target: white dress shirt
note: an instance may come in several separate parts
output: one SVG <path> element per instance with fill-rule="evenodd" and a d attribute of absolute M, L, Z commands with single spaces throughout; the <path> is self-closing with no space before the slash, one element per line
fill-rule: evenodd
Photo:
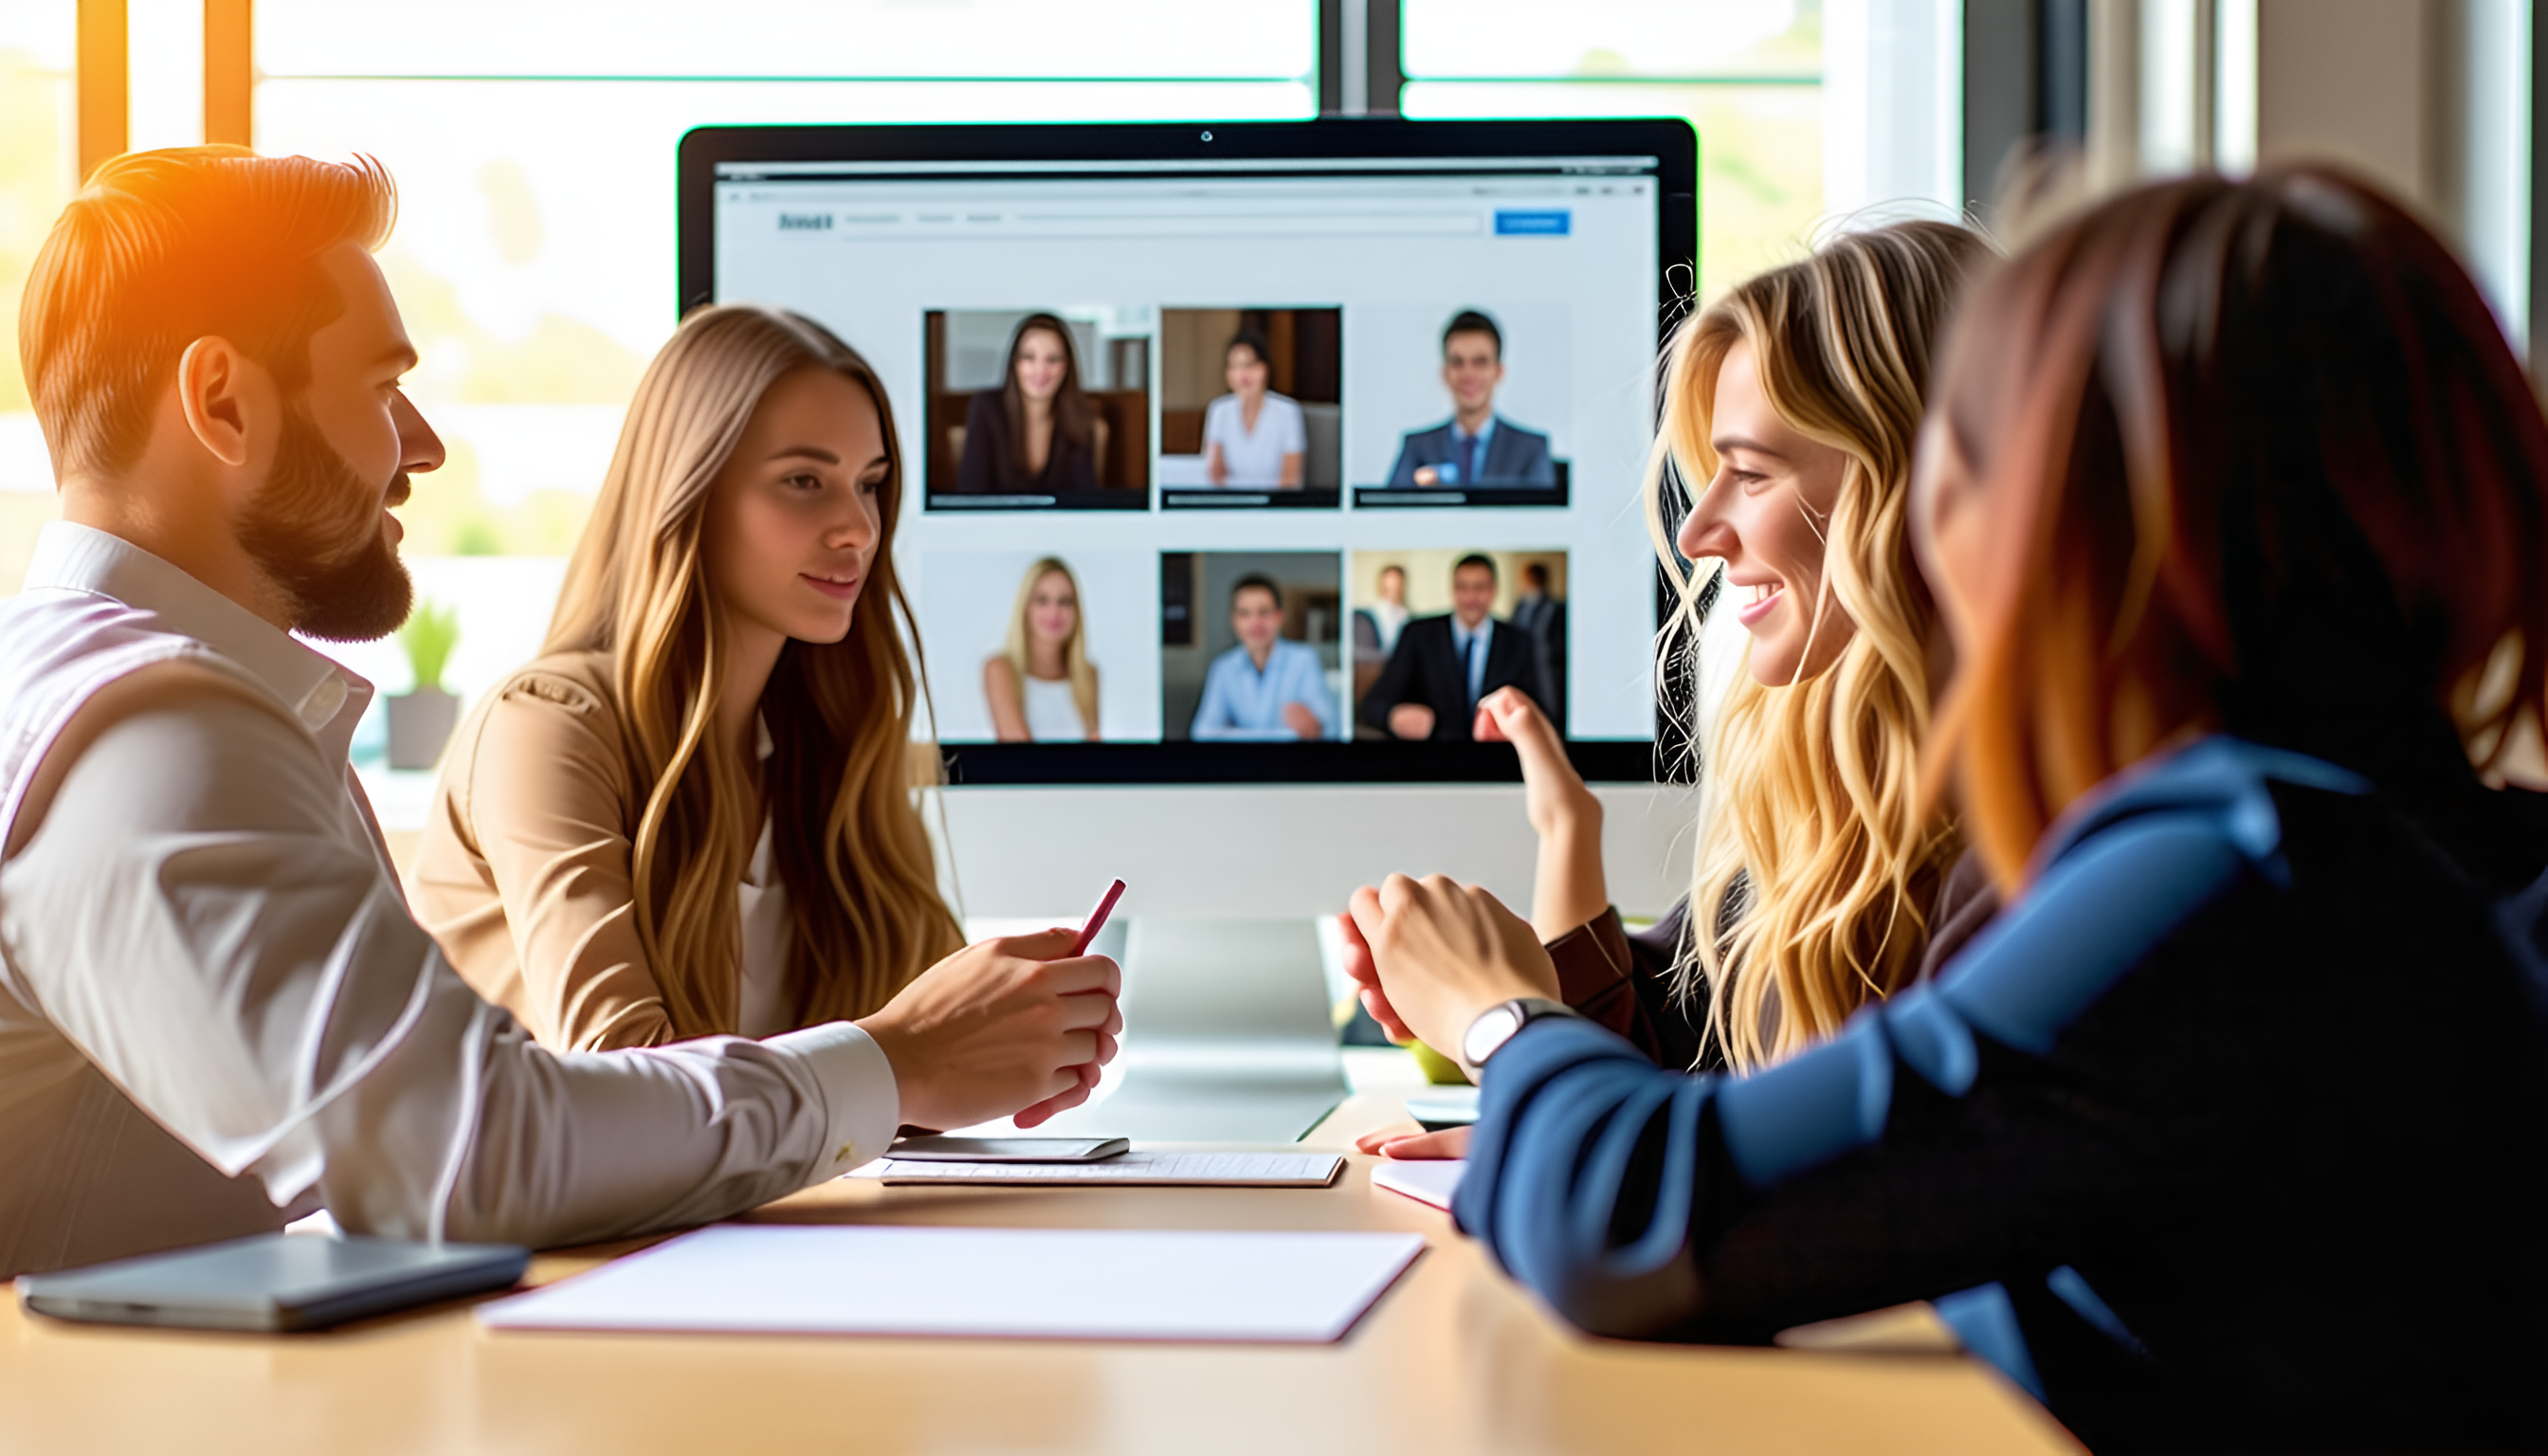
<path fill-rule="evenodd" d="M 0 801 L 12 817 L 51 736 L 113 675 L 180 658 L 235 680 L 238 692 L 183 688 L 133 711 L 98 736 L 61 780 L 39 832 L 0 867 L 0 1277 L 256 1231 L 322 1203 L 346 1230 L 554 1246 L 717 1219 L 845 1171 L 882 1151 L 901 1119 L 891 1065 L 864 1032 L 841 1022 L 760 1041 L 721 1037 L 648 1050 L 553 1054 L 466 987 L 409 913 L 345 751 L 372 687 L 169 564 L 105 533 L 59 522 L 45 528 L 23 594 L 0 604 L 0 705 L 13 716 L 0 747 Z M 68 704 L 32 732 L 29 704 Z"/>
<path fill-rule="evenodd" d="M 1394 653 L 1401 632 L 1411 615 L 1410 609 L 1402 602 L 1381 598 L 1375 600 L 1365 608 L 1372 616 L 1378 634 L 1380 654 L 1385 657 Z"/>

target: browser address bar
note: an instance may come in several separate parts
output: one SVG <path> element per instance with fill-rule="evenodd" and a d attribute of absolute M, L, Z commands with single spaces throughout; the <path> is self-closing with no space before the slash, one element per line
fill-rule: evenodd
<path fill-rule="evenodd" d="M 1112 237 L 1216 236 L 1472 235 L 1485 231 L 1485 220 L 1475 212 L 1436 213 L 1318 215 L 1243 213 L 1206 214 L 1139 214 L 1033 213 L 900 218 L 843 217 L 837 231 L 868 236 L 900 231 L 962 235 L 994 232 L 1009 235 Z"/>

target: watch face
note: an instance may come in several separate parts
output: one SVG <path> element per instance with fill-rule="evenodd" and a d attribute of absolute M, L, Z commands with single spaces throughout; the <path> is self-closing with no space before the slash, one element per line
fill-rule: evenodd
<path fill-rule="evenodd" d="M 1509 1002 L 1496 1006 L 1479 1016 L 1463 1039 L 1463 1058 L 1471 1067 L 1479 1066 L 1518 1029 L 1521 1021 L 1520 1010 Z"/>

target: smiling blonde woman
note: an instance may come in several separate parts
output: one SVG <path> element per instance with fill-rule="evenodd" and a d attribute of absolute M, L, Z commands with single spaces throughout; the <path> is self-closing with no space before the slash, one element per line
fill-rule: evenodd
<path fill-rule="evenodd" d="M 1941 628 L 1911 556 L 1905 504 L 1934 350 L 1958 291 L 1992 254 L 1974 232 L 1918 221 L 1835 236 L 1804 260 L 1750 278 L 1683 326 L 1665 356 L 1661 426 L 1646 491 L 1650 526 L 1663 561 L 1721 561 L 1723 570 L 1691 572 L 1657 649 L 1666 669 L 1694 680 L 1703 617 L 1709 652 L 1740 651 L 1743 665 L 1704 732 L 1703 795 L 1690 896 L 1654 930 L 1631 937 L 1605 901 L 1600 805 L 1574 771 L 1549 717 L 1526 696 L 1506 690 L 1482 699 L 1476 734 L 1516 744 L 1541 854 L 1531 918 L 1559 979 L 1543 992 L 1617 1030 L 1666 1066 L 1753 1069 L 1783 1059 L 1837 1032 L 1858 1008 L 1901 990 L 1990 917 L 1996 905 L 1978 861 L 1958 865 L 1962 847 L 1950 816 L 1921 802 L 1916 755 L 1928 729 Z M 1399 1156 L 1442 1155 L 1466 1144 L 1458 1133 L 1398 1140 L 1385 1133 L 1366 1140 Z M 1407 1030 L 1378 988 L 1369 954 L 1354 946 L 1347 962 L 1392 1032 Z"/>
<path fill-rule="evenodd" d="M 1088 655 L 1084 606 L 1075 574 L 1060 557 L 1043 557 L 1032 564 L 1022 578 L 1000 651 L 983 662 L 983 692 L 1000 742 L 1049 742 L 1098 741 L 1101 723 L 1098 670 Z"/>
<path fill-rule="evenodd" d="M 759 1037 L 839 1019 L 868 1025 L 908 1088 L 938 1074 L 979 1083 L 963 1107 L 1085 1095 L 1115 1023 L 1087 992 L 1113 981 L 1104 962 L 1065 960 L 1067 936 L 1015 937 L 962 950 L 912 793 L 912 721 L 923 692 L 891 552 L 901 462 L 884 391 L 860 355 L 810 320 L 776 311 L 728 306 L 694 313 L 646 372 L 566 583 L 542 657 L 496 687 L 464 726 L 444 764 L 411 882 L 416 909 L 464 976 L 553 1047 L 607 1050 L 722 1033 Z M 1056 975 L 1077 985 L 1067 1041 L 1047 1046 L 1021 1021 L 960 1050 L 959 1009 L 1026 1008 Z"/>

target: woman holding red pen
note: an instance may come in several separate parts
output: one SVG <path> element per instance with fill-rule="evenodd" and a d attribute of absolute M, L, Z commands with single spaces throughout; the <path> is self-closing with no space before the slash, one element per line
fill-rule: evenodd
<path fill-rule="evenodd" d="M 1026 1126 L 1084 1100 L 1116 1048 L 1118 968 L 1074 949 L 1072 929 L 961 945 L 914 799 L 912 722 L 924 689 L 891 549 L 902 465 L 885 392 L 860 355 L 811 320 L 770 309 L 723 306 L 694 313 L 647 370 L 566 583 L 544 655 L 488 693 L 447 754 L 411 876 L 410 901 L 462 975 L 553 1048 L 598 1050 L 724 1034 L 762 1038 L 829 1022 L 854 1021 L 883 1053 L 906 1124 L 952 1128 L 1013 1114 Z"/>

